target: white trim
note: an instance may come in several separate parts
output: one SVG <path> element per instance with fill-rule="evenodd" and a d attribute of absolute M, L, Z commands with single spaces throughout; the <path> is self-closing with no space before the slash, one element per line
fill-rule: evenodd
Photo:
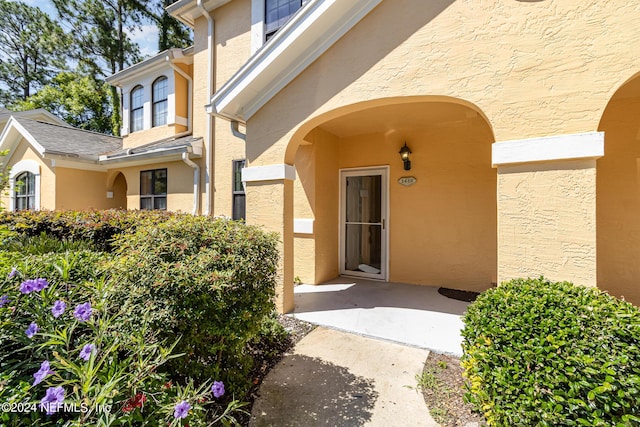
<path fill-rule="evenodd" d="M 240 70 L 211 97 L 211 104 L 206 108 L 208 112 L 227 119 L 245 122 L 266 103 L 328 49 L 383 0 L 311 0 L 304 5 L 274 36 L 264 47 L 258 50 Z"/>
<path fill-rule="evenodd" d="M 252 182 L 276 180 L 290 180 L 294 181 L 296 178 L 296 172 L 293 166 L 285 164 L 277 164 L 275 165 L 259 166 L 244 168 L 242 170 L 242 180 L 244 183 L 248 182 Z"/>
<path fill-rule="evenodd" d="M 313 234 L 314 224 L 314 219 L 305 219 L 296 218 L 294 221 L 294 234 Z"/>
<path fill-rule="evenodd" d="M 585 133 L 563 135 L 497 142 L 492 145 L 492 167 L 522 163 L 541 162 L 557 160 L 584 159 L 595 159 L 604 156 L 604 132 L 589 132 Z"/>
<path fill-rule="evenodd" d="M 78 161 L 70 160 L 63 158 L 51 158 L 51 156 L 46 157 L 50 160 L 51 168 L 55 168 L 59 167 L 63 168 L 74 169 L 89 171 L 106 172 L 108 168 L 92 161 Z"/>
<path fill-rule="evenodd" d="M 341 275 L 348 276 L 362 277 L 370 279 L 388 281 L 389 279 L 389 229 L 390 205 L 389 200 L 390 188 L 390 184 L 389 180 L 390 170 L 389 166 L 372 166 L 368 167 L 341 169 L 339 171 L 339 224 L 338 228 L 339 232 L 338 240 L 339 248 L 339 271 Z M 374 175 L 378 174 L 382 176 L 381 212 L 382 216 L 381 220 L 384 225 L 381 235 L 381 270 L 379 274 L 371 273 L 360 273 L 344 269 L 345 252 L 344 235 L 346 216 L 346 205 L 344 201 L 346 177 L 353 176 L 359 176 Z"/>
<path fill-rule="evenodd" d="M 15 211 L 15 197 L 14 193 L 15 183 L 15 178 L 26 171 L 35 175 L 34 184 L 35 182 L 34 201 L 34 210 L 40 210 L 41 196 L 41 180 L 40 165 L 36 160 L 25 159 L 19 161 L 11 167 L 9 175 L 9 211 Z"/>
<path fill-rule="evenodd" d="M 265 7 L 265 0 L 251 0 L 251 54 L 255 53 L 264 43 L 265 35 L 264 27 Z"/>
<path fill-rule="evenodd" d="M 181 125 L 184 126 L 188 126 L 188 119 L 184 117 L 180 116 L 175 116 L 175 124 Z"/>

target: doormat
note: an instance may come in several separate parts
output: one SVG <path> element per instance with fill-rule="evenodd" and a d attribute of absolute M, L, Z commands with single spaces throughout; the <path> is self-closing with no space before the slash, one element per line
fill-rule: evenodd
<path fill-rule="evenodd" d="M 467 302 L 471 302 L 475 301 L 479 293 L 470 291 L 466 291 L 448 288 L 439 287 L 437 292 L 448 298 Z"/>

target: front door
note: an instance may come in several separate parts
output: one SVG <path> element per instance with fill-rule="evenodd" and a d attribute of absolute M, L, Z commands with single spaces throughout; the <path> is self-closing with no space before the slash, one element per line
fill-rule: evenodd
<path fill-rule="evenodd" d="M 341 170 L 341 200 L 340 273 L 346 275 L 386 280 L 387 276 L 387 168 L 368 168 L 366 169 L 355 169 Z"/>

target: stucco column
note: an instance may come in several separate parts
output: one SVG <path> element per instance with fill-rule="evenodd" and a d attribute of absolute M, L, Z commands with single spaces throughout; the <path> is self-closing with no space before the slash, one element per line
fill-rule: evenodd
<path fill-rule="evenodd" d="M 585 286 L 596 287 L 596 159 L 604 154 L 604 133 L 592 132 L 588 133 L 494 143 L 493 148 L 493 166 L 498 168 L 497 194 L 498 230 L 498 283 L 517 277 L 538 277 L 542 275 L 551 280 L 568 281 Z"/>
<path fill-rule="evenodd" d="M 293 270 L 293 182 L 295 178 L 295 169 L 291 165 L 280 165 L 258 166 L 243 169 L 242 178 L 245 185 L 246 199 L 246 220 L 248 224 L 261 226 L 265 231 L 272 231 L 280 234 L 280 240 L 278 244 L 279 255 L 276 292 L 276 308 L 281 313 L 286 313 L 292 311 L 294 307 L 293 284 L 294 275 Z"/>

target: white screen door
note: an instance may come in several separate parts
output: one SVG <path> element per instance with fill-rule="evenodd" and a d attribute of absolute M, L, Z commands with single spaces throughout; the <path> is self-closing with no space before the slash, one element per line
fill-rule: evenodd
<path fill-rule="evenodd" d="M 387 238 L 386 222 L 387 210 L 387 168 L 372 168 L 370 169 L 348 170 L 341 170 L 341 231 L 340 274 L 386 280 Z"/>

